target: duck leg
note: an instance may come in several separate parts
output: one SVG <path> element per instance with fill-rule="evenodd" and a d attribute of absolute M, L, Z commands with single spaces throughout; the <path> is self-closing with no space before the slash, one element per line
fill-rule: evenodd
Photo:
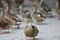
<path fill-rule="evenodd" d="M 8 30 L 9 34 L 12 28 L 10 27 L 13 25 L 9 25 L 9 26 Z"/>
<path fill-rule="evenodd" d="M 0 27 L 0 34 L 2 34 L 2 31 Z"/>
<path fill-rule="evenodd" d="M 18 25 L 18 29 L 20 29 L 19 24 Z"/>
<path fill-rule="evenodd" d="M 58 15 L 58 20 L 60 20 L 60 15 Z"/>
<path fill-rule="evenodd" d="M 34 36 L 32 40 L 35 40 L 35 38 Z"/>
<path fill-rule="evenodd" d="M 27 36 L 26 35 L 26 40 L 27 40 Z"/>

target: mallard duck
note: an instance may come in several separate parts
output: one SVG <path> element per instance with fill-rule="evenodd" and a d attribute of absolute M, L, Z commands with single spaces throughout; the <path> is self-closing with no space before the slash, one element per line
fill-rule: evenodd
<path fill-rule="evenodd" d="M 45 17 L 53 17 L 52 12 L 52 11 L 48 5 L 44 3 L 44 1 L 42 1 L 42 3 L 38 6 L 41 7 L 47 16 Z"/>
<path fill-rule="evenodd" d="M 34 19 L 38 22 L 40 22 L 44 21 L 46 17 L 43 16 L 41 12 L 35 12 L 37 11 L 35 6 L 34 8 L 33 12 L 34 11 L 32 15 Z"/>
<path fill-rule="evenodd" d="M 20 19 L 17 15 L 19 12 L 19 8 L 16 8 L 13 1 L 12 1 L 10 5 L 11 11 L 10 9 L 9 17 L 13 19 L 15 22 L 16 20 L 16 25 L 18 25 L 18 29 L 19 29 L 19 25 L 20 25 L 22 21 Z M 15 9 L 16 9 L 16 10 L 15 11 Z"/>
<path fill-rule="evenodd" d="M 27 40 L 27 37 L 32 37 L 34 40 L 37 35 L 38 35 L 39 31 L 36 26 L 32 25 L 32 20 L 30 16 L 28 19 L 27 25 L 24 30 L 24 32 Z"/>
<path fill-rule="evenodd" d="M 0 24 L 0 28 L 3 29 L 9 29 L 9 26 L 8 28 L 9 24 L 3 20 L 0 20 L 1 21 Z"/>
<path fill-rule="evenodd" d="M 41 7 L 43 10 L 44 12 L 45 10 L 45 14 L 48 16 L 46 17 L 53 17 L 52 12 L 52 11 L 48 5 L 44 3 L 44 0 L 41 5 Z"/>
<path fill-rule="evenodd" d="M 5 28 L 7 28 L 8 24 L 8 23 L 4 21 L 2 15 L 3 17 L 3 11 L 1 7 L 0 9 L 0 28 L 4 29 Z M 4 27 L 4 26 L 5 26 L 6 27 Z"/>
<path fill-rule="evenodd" d="M 23 6 L 21 4 L 18 8 L 19 10 L 18 11 L 21 16 L 23 12 Z"/>
<path fill-rule="evenodd" d="M 47 17 L 53 17 L 52 13 L 50 12 L 52 11 L 47 4 L 44 3 L 44 0 L 35 0 L 35 6 L 37 3 L 38 8 L 40 11 L 44 11 L 44 13 L 46 16 Z"/>
<path fill-rule="evenodd" d="M 2 34 L 2 30 L 1 32 L 2 28 L 3 30 L 8 29 L 9 33 L 10 31 L 9 32 L 10 27 L 9 23 L 4 20 L 2 16 L 3 16 L 3 10 L 0 9 L 0 34 Z"/>
<path fill-rule="evenodd" d="M 28 10 L 25 10 L 23 16 L 23 18 L 28 18 L 29 14 L 30 14 Z"/>
<path fill-rule="evenodd" d="M 34 0 L 34 2 L 36 5 L 43 1 L 44 0 Z"/>
<path fill-rule="evenodd" d="M 18 20 L 15 14 L 14 16 L 13 13 L 11 16 L 9 13 L 9 9 L 7 4 L 6 9 L 7 10 L 5 10 L 3 18 L 12 25 L 18 25 L 18 29 L 19 28 L 19 24 L 21 24 L 21 20 Z"/>
<path fill-rule="evenodd" d="M 8 29 L 8 32 L 10 32 L 10 27 L 9 22 L 5 21 L 3 17 L 4 15 L 3 8 L 1 9 L 3 10 L 0 9 L 0 34 L 4 33 L 1 31 L 2 30 Z M 2 5 L 2 7 L 6 8 L 5 7 L 7 6 L 5 6 L 6 4 L 5 3 L 5 1 L 2 3 L 3 5 L 4 3 L 5 5 L 4 6 Z"/>
<path fill-rule="evenodd" d="M 60 20 L 60 0 L 57 0 L 56 4 L 57 2 L 56 7 L 56 11 L 58 15 L 58 19 Z"/>

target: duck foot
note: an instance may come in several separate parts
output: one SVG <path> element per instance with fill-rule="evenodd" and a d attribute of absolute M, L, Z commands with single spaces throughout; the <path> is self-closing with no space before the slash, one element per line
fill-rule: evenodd
<path fill-rule="evenodd" d="M 58 16 L 58 20 L 60 20 L 60 16 Z"/>
<path fill-rule="evenodd" d="M 35 38 L 34 36 L 32 40 L 35 40 Z"/>
<path fill-rule="evenodd" d="M 20 29 L 19 24 L 17 29 Z"/>
<path fill-rule="evenodd" d="M 60 17 L 57 19 L 60 20 Z"/>
<path fill-rule="evenodd" d="M 19 27 L 16 29 L 21 29 Z"/>
<path fill-rule="evenodd" d="M 60 18 L 57 19 L 60 20 Z"/>
<path fill-rule="evenodd" d="M 0 36 L 2 34 L 2 30 L 0 30 Z"/>
<path fill-rule="evenodd" d="M 9 34 L 11 32 L 4 32 L 1 34 Z"/>
<path fill-rule="evenodd" d="M 10 33 L 12 29 L 11 27 L 8 29 L 8 33 Z"/>
<path fill-rule="evenodd" d="M 5 34 L 9 34 L 11 32 L 4 32 L 0 31 L 0 35 Z"/>

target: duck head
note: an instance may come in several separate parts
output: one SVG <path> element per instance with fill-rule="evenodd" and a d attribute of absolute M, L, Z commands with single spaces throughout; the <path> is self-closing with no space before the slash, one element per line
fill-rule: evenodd
<path fill-rule="evenodd" d="M 30 17 L 30 12 L 27 10 L 25 10 L 23 16 L 24 18 L 28 18 L 29 15 Z"/>
<path fill-rule="evenodd" d="M 31 15 L 29 13 L 27 24 L 30 26 L 32 26 L 32 22 L 33 22 Z"/>

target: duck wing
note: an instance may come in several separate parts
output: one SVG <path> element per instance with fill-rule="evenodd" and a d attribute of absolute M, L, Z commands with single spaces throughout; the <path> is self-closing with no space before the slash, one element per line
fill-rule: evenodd
<path fill-rule="evenodd" d="M 38 28 L 32 25 L 33 31 L 33 35 L 36 36 L 38 35 L 39 31 L 40 30 L 36 29 Z"/>

